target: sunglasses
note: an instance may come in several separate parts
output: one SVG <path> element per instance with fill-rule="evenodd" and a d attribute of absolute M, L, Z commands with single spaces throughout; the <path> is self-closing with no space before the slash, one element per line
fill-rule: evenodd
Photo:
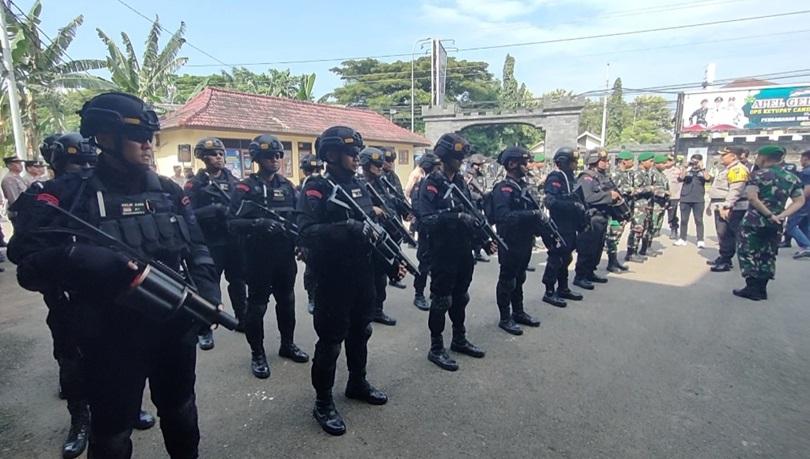
<path fill-rule="evenodd" d="M 210 151 L 205 155 L 208 156 L 223 156 L 224 158 L 224 151 L 220 150 L 212 150 L 214 151 Z"/>

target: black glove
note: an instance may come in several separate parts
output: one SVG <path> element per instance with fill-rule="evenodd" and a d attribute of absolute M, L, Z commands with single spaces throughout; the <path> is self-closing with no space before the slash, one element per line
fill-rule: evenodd
<path fill-rule="evenodd" d="M 32 254 L 22 260 L 19 264 L 17 270 L 17 278 L 19 285 L 25 289 L 39 292 L 43 292 L 50 288 L 54 285 L 60 263 L 64 261 L 64 248 L 60 247 L 56 247 L 43 250 Z"/>
<path fill-rule="evenodd" d="M 458 212 L 458 220 L 466 226 L 471 229 L 477 227 L 477 219 L 472 215 L 466 212 Z"/>
<path fill-rule="evenodd" d="M 120 253 L 107 248 L 82 243 L 78 243 L 68 247 L 65 260 L 62 267 L 64 271 L 64 284 L 67 288 L 89 293 L 104 299 L 111 299 L 124 292 L 138 273 L 128 265 L 130 258 Z"/>
<path fill-rule="evenodd" d="M 350 236 L 356 238 L 361 238 L 365 240 L 369 240 L 373 239 L 374 232 L 372 226 L 368 222 L 355 220 L 350 220 L 345 223 Z"/>

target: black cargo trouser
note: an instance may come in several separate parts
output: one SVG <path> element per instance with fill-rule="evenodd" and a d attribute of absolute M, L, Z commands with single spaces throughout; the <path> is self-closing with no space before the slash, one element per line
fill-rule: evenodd
<path fill-rule="evenodd" d="M 227 288 L 232 309 L 234 310 L 235 315 L 240 322 L 243 321 L 247 303 L 247 294 L 245 276 L 244 270 L 245 266 L 241 244 L 237 242 L 229 242 L 228 244 L 209 245 L 209 250 L 216 267 L 218 279 L 224 273 L 228 286 Z"/>
<path fill-rule="evenodd" d="M 607 233 L 607 227 L 608 219 L 603 215 L 598 213 L 590 217 L 590 224 L 586 229 L 578 234 L 576 245 L 578 254 L 575 269 L 577 277 L 586 277 L 593 274 L 597 268 L 603 252 Z"/>
<path fill-rule="evenodd" d="M 414 277 L 414 284 L 415 293 L 419 294 L 423 294 L 427 284 L 427 280 L 430 269 L 431 259 L 429 249 L 429 245 L 428 236 L 426 231 L 421 231 L 419 235 L 416 257 L 417 255 L 419 275 Z"/>
<path fill-rule="evenodd" d="M 509 250 L 498 254 L 500 272 L 496 286 L 496 300 L 498 308 L 505 313 L 509 311 L 510 307 L 512 312 L 523 312 L 523 286 L 526 280 L 526 270 L 531 260 L 533 242 L 533 238 L 528 243 L 511 240 L 506 240 Z"/>
<path fill-rule="evenodd" d="M 197 458 L 200 437 L 194 387 L 195 383 L 196 344 L 186 336 L 172 335 L 145 339 L 148 343 L 130 340 L 122 342 L 120 337 L 108 332 L 104 338 L 82 343 L 83 365 L 91 414 L 90 446 L 88 452 L 88 458 L 128 458 L 132 456 L 132 443 L 130 439 L 134 424 L 139 415 L 145 383 L 148 377 L 152 401 L 156 406 L 166 450 L 171 458 Z"/>
<path fill-rule="evenodd" d="M 444 251 L 433 254 L 430 267 L 431 284 L 430 282 L 431 300 L 428 322 L 431 337 L 440 338 L 445 328 L 445 315 L 449 315 L 451 320 L 454 338 L 463 338 L 466 332 L 465 324 L 466 307 L 470 300 L 468 291 L 473 275 L 475 262 L 471 251 L 466 251 L 451 254 Z"/>
<path fill-rule="evenodd" d="M 258 251 L 246 254 L 246 268 L 248 292 L 247 305 L 245 316 L 245 335 L 252 352 L 264 352 L 264 326 L 263 322 L 271 293 L 276 302 L 275 309 L 281 344 L 292 344 L 294 340 L 295 318 L 295 297 L 294 290 L 297 271 L 297 264 L 292 250 L 283 250 L 268 256 L 267 251 Z"/>
<path fill-rule="evenodd" d="M 358 381 L 365 378 L 368 352 L 367 343 L 372 334 L 371 319 L 373 314 L 375 295 L 373 285 L 375 272 L 370 268 L 373 262 L 369 257 L 364 264 L 337 269 L 333 266 L 312 266 L 315 277 L 315 295 L 314 328 L 318 336 L 311 371 L 312 383 L 318 398 L 323 401 L 330 398 L 335 379 L 336 363 L 345 340 L 346 358 L 350 381 Z"/>
<path fill-rule="evenodd" d="M 68 297 L 57 289 L 44 294 L 44 300 L 48 308 L 46 322 L 51 332 L 53 340 L 53 356 L 59 367 L 59 382 L 61 393 L 68 403 L 68 407 L 71 412 L 76 405 L 85 403 L 84 377 L 81 367 L 81 355 L 79 347 L 76 327 L 74 321 L 77 314 L 71 308 Z"/>
<path fill-rule="evenodd" d="M 546 267 L 543 276 L 542 281 L 547 290 L 554 290 L 555 286 L 560 289 L 568 289 L 568 269 L 573 259 L 573 252 L 576 248 L 577 238 L 576 231 L 562 231 L 561 229 L 560 233 L 566 243 L 565 247 L 558 249 L 549 249 L 548 254 Z"/>

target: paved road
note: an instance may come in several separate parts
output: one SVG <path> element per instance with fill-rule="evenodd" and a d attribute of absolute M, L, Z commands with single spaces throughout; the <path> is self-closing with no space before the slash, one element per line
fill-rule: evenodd
<path fill-rule="evenodd" d="M 791 260 L 786 252 L 778 260 L 778 278 L 767 302 L 752 302 L 731 296 L 730 289 L 742 284 L 738 272 L 710 274 L 703 258 L 716 255 L 711 248 L 699 254 L 693 245 L 681 249 L 664 240 L 665 254 L 612 279 L 584 301 L 561 310 L 540 303 L 539 273 L 530 274 L 526 291 L 527 309 L 544 323 L 517 338 L 498 330 L 494 299 L 497 263 L 477 265 L 468 312 L 469 337 L 489 352 L 483 361 L 460 356 L 460 372 L 443 372 L 427 361 L 426 314 L 410 306 L 411 292 L 390 289 L 388 311 L 400 321 L 395 328 L 376 326 L 370 343 L 369 376 L 392 400 L 382 408 L 346 400 L 338 389 L 337 402 L 350 430 L 338 439 L 322 433 L 310 415 L 314 395 L 309 382 L 309 367 L 275 357 L 275 317 L 267 315 L 272 378 L 260 382 L 249 374 L 249 353 L 243 336 L 218 330 L 216 350 L 199 354 L 197 387 L 203 457 L 576 457 L 809 457 L 810 441 L 810 304 L 805 293 L 809 263 Z M 57 371 L 44 321 L 45 309 L 37 295 L 20 290 L 11 272 L 0 274 L 0 457 L 56 457 L 68 424 L 64 404 L 56 398 Z M 159 429 L 133 434 L 137 457 L 164 457 Z M 310 316 L 299 306 L 297 342 L 311 353 L 315 339 Z M 345 363 L 341 357 L 336 388 L 342 388 L 346 380 Z M 543 262 L 545 254 L 536 254 L 534 263 Z M 298 298 L 304 297 L 299 277 Z"/>

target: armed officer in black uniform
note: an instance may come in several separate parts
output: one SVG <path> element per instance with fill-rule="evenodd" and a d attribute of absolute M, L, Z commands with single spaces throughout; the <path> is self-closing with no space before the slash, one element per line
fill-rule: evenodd
<path fill-rule="evenodd" d="M 371 319 L 374 308 L 374 263 L 369 237 L 369 228 L 344 206 L 345 203 L 335 197 L 334 184 L 342 187 L 367 214 L 381 214 L 381 208 L 374 209 L 368 192 L 355 177 L 359 153 L 364 147 L 362 135 L 349 127 L 335 126 L 324 131 L 316 141 L 315 147 L 319 158 L 327 163 L 325 176 L 312 176 L 305 184 L 298 202 L 299 220 L 302 242 L 307 251 L 308 262 L 315 276 L 315 296 L 314 327 L 318 336 L 312 367 L 312 383 L 316 393 L 316 400 L 312 415 L 326 432 L 333 435 L 342 435 L 346 430 L 345 423 L 335 407 L 332 395 L 337 360 L 344 340 L 349 375 L 345 396 L 381 406 L 387 402 L 386 394 L 372 386 L 366 379 L 367 343 L 372 334 Z"/>
<path fill-rule="evenodd" d="M 483 358 L 486 353 L 466 339 L 465 310 L 470 298 L 468 292 L 474 269 L 473 246 L 483 239 L 474 217 L 469 213 L 452 197 L 451 186 L 456 187 L 470 200 L 469 190 L 460 172 L 461 161 L 470 154 L 471 146 L 464 138 L 453 132 L 441 136 L 433 151 L 442 161 L 441 169 L 432 173 L 422 181 L 417 207 L 420 218 L 419 230 L 428 235 L 430 257 L 431 301 L 428 324 L 431 337 L 431 347 L 427 357 L 429 361 L 448 371 L 456 371 L 459 365 L 448 354 L 442 341 L 446 315 L 450 315 L 453 336 L 450 349 L 477 358 Z M 493 242 L 484 245 L 489 254 L 498 250 Z"/>
<path fill-rule="evenodd" d="M 366 147 L 360 153 L 358 158 L 363 174 L 362 180 L 376 191 L 376 196 L 372 193 L 372 203 L 383 210 L 390 209 L 393 214 L 395 204 L 388 194 L 385 185 L 381 183 L 380 178 L 383 174 L 384 154 L 381 150 L 373 147 Z M 392 326 L 396 325 L 396 320 L 385 313 L 384 308 L 384 303 L 386 299 L 386 287 L 389 281 L 389 277 L 383 265 L 377 260 L 374 279 L 375 295 L 375 303 L 372 321 L 385 325 Z M 399 218 L 399 215 L 386 215 L 380 218 L 379 223 L 385 225 L 387 219 Z M 376 197 L 377 195 L 386 202 L 378 202 Z"/>
<path fill-rule="evenodd" d="M 408 221 L 414 218 L 410 213 L 402 208 L 404 204 L 405 194 L 401 181 L 396 171 L 397 152 L 391 147 L 382 147 L 384 160 L 382 168 L 382 175 L 385 179 L 387 184 L 392 186 L 394 190 L 387 190 L 387 193 L 390 197 L 392 192 L 395 192 L 397 197 L 402 199 L 391 199 L 391 205 L 398 213 L 397 218 Z M 399 280 L 389 279 L 389 285 L 406 290 L 407 286 Z M 388 187 L 377 187 L 385 191 Z"/>
<path fill-rule="evenodd" d="M 323 162 L 315 155 L 309 154 L 301 157 L 299 167 L 301 174 L 301 181 L 298 188 L 299 194 L 309 178 L 314 175 L 320 175 L 323 168 Z M 300 247 L 301 257 L 306 265 L 303 280 L 305 291 L 307 292 L 308 302 L 307 309 L 310 314 L 313 314 L 315 305 L 314 302 L 314 276 L 308 262 L 307 253 L 306 248 Z"/>
<path fill-rule="evenodd" d="M 68 286 L 77 319 L 76 332 L 85 370 L 86 388 L 91 414 L 89 457 L 126 458 L 132 455 L 131 433 L 138 417 L 145 382 L 148 377 L 152 399 L 158 409 L 166 450 L 172 458 L 197 458 L 199 435 L 194 389 L 196 354 L 195 336 L 200 324 L 185 314 L 177 314 L 159 322 L 146 315 L 155 307 L 142 296 L 121 295 L 153 276 L 119 251 L 105 247 L 96 239 L 80 231 L 61 214 L 47 205 L 70 210 L 146 257 L 155 258 L 178 271 L 182 259 L 187 274 L 193 279 L 200 294 L 218 303 L 220 294 L 214 265 L 186 196 L 177 184 L 150 171 L 153 135 L 159 128 L 157 115 L 139 99 L 125 93 L 104 93 L 88 101 L 80 111 L 82 136 L 91 138 L 92 145 L 101 149 L 95 174 L 87 181 L 78 174 L 67 174 L 46 184 L 33 206 L 18 210 L 15 235 L 9 246 L 9 255 L 18 266 L 18 281 L 29 290 L 46 291 L 57 286 Z M 66 237 L 65 231 L 74 233 L 75 237 Z"/>
<path fill-rule="evenodd" d="M 204 163 L 205 167 L 185 184 L 184 189 L 191 200 L 191 204 L 220 277 L 223 272 L 228 283 L 228 292 L 232 307 L 240 323 L 240 331 L 244 331 L 244 318 L 246 306 L 246 288 L 243 271 L 242 251 L 239 238 L 228 233 L 227 214 L 230 203 L 230 197 L 238 181 L 226 167 L 224 162 L 225 146 L 219 138 L 209 137 L 198 140 L 193 154 Z M 201 350 L 211 350 L 214 346 L 213 331 L 206 327 L 197 339 Z"/>
<path fill-rule="evenodd" d="M 410 198 L 412 203 L 414 203 L 414 211 L 418 214 L 414 218 L 412 225 L 416 225 L 415 229 L 418 234 L 417 249 L 417 258 L 419 265 L 419 274 L 414 277 L 414 288 L 415 292 L 413 304 L 420 310 L 427 311 L 430 309 L 424 294 L 427 283 L 428 274 L 430 270 L 430 257 L 428 237 L 427 232 L 420 229 L 419 225 L 420 217 L 418 213 L 419 191 L 424 178 L 422 178 L 413 186 Z M 420 157 L 419 166 L 424 172 L 426 177 L 439 168 L 442 163 L 434 153 L 426 153 Z"/>
<path fill-rule="evenodd" d="M 248 146 L 252 161 L 258 164 L 259 170 L 237 184 L 232 196 L 229 213 L 231 232 L 244 237 L 243 253 L 248 294 L 244 325 L 246 337 L 251 350 L 251 370 L 255 377 L 263 379 L 270 377 L 270 367 L 267 361 L 264 346 L 264 329 L 263 320 L 271 293 L 276 301 L 276 315 L 281 343 L 278 354 L 299 363 L 308 362 L 309 356 L 294 344 L 295 312 L 295 301 L 294 290 L 297 267 L 295 256 L 297 232 L 291 225 L 297 196 L 294 186 L 290 181 L 278 173 L 284 152 L 281 142 L 272 135 L 264 134 L 256 137 Z"/>
<path fill-rule="evenodd" d="M 557 223 L 559 231 L 565 242 L 565 246 L 561 248 L 549 248 L 547 262 L 542 281 L 546 288 L 543 301 L 557 307 L 567 307 L 566 299 L 575 301 L 579 301 L 583 298 L 581 294 L 571 291 L 568 285 L 568 268 L 573 259 L 572 253 L 576 248 L 577 233 L 581 228 L 584 217 L 584 205 L 574 193 L 575 179 L 573 170 L 577 162 L 573 148 L 563 147 L 556 151 L 553 159 L 557 168 L 548 175 L 544 186 L 545 204 L 549 210 L 552 219 Z"/>
<path fill-rule="evenodd" d="M 607 278 L 597 275 L 595 271 L 600 261 L 605 242 L 608 220 L 608 207 L 621 198 L 616 186 L 606 174 L 610 162 L 606 150 L 590 150 L 585 159 L 586 168 L 579 176 L 577 183 L 578 192 L 581 196 L 587 208 L 586 219 L 586 228 L 578 234 L 577 249 L 578 254 L 575 269 L 576 274 L 573 284 L 581 288 L 589 290 L 595 289 L 593 283 L 607 283 Z"/>
<path fill-rule="evenodd" d="M 493 221 L 496 225 L 498 233 L 507 244 L 509 249 L 501 252 L 498 259 L 500 267 L 499 277 L 496 287 L 496 300 L 500 315 L 499 327 L 509 333 L 520 336 L 523 332 L 518 323 L 536 328 L 541 324 L 524 311 L 523 296 L 523 285 L 526 279 L 526 270 L 530 261 L 535 238 L 540 235 L 538 231 L 542 214 L 540 209 L 533 209 L 531 205 L 532 198 L 528 197 L 530 184 L 525 180 L 531 155 L 524 147 L 514 146 L 501 151 L 497 161 L 507 170 L 505 179 L 495 184 L 491 193 Z"/>

